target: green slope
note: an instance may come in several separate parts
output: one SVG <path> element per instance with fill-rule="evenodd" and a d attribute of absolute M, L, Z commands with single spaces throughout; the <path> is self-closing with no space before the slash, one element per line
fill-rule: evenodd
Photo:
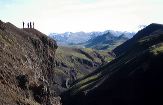
<path fill-rule="evenodd" d="M 54 81 L 59 84 L 61 84 L 59 85 L 63 87 L 61 88 L 68 88 L 64 85 L 66 84 L 66 80 L 71 78 L 71 77 L 70 73 L 73 68 L 77 74 L 77 79 L 78 79 L 92 72 L 96 69 L 101 65 L 103 65 L 109 62 L 115 58 L 111 52 L 103 51 L 99 51 L 88 48 L 80 48 L 62 47 L 61 46 L 57 48 L 55 58 L 56 59 L 55 61 L 56 65 L 55 70 L 55 77 L 57 77 L 59 78 Z"/>
<path fill-rule="evenodd" d="M 144 35 L 144 36 L 136 40 L 132 47 L 129 49 L 125 51 L 125 53 L 109 63 L 101 67 L 90 74 L 77 81 L 76 82 L 69 90 L 62 95 L 64 105 L 145 105 L 151 103 L 157 103 L 161 102 L 160 98 L 162 93 L 161 91 L 163 87 L 162 88 L 163 76 L 163 70 L 162 72 L 163 66 L 163 32 L 159 31 L 156 32 L 148 35 Z M 146 100 L 146 98 L 148 99 L 150 100 Z"/>

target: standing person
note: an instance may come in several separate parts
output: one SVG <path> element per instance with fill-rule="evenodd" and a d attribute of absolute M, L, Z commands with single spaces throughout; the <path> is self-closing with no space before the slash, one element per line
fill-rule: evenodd
<path fill-rule="evenodd" d="M 29 27 L 29 23 L 27 23 L 28 29 Z"/>
<path fill-rule="evenodd" d="M 32 28 L 32 23 L 30 21 L 30 28 Z"/>
<path fill-rule="evenodd" d="M 33 30 L 34 28 L 34 21 L 33 23 Z"/>
<path fill-rule="evenodd" d="M 25 24 L 23 20 L 23 22 L 23 28 L 24 30 L 24 26 Z"/>

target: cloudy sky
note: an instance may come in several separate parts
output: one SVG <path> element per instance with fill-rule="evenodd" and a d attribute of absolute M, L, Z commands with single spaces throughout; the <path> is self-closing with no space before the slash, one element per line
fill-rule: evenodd
<path fill-rule="evenodd" d="M 88 32 L 91 31 L 102 31 L 110 29 L 122 31 L 136 31 L 138 30 L 138 26 L 143 25 L 147 25 L 151 23 L 159 23 L 163 24 L 163 0 L 0 0 L 0 20 L 7 22 L 11 22 L 12 23 L 18 27 L 22 28 L 22 20 L 26 23 L 30 21 L 35 22 L 35 24 L 36 28 L 43 32 L 47 34 L 53 32 L 58 32 L 58 33 L 62 32 L 71 31 L 71 32 L 84 31 Z"/>

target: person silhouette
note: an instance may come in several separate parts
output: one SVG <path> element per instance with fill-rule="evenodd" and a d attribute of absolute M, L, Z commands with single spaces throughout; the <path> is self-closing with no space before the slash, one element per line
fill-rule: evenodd
<path fill-rule="evenodd" d="M 29 27 L 29 23 L 27 23 L 28 29 Z"/>
<path fill-rule="evenodd" d="M 33 30 L 34 28 L 34 21 L 33 23 Z"/>
<path fill-rule="evenodd" d="M 30 28 L 32 28 L 32 23 L 30 21 Z"/>
<path fill-rule="evenodd" d="M 23 20 L 23 22 L 23 28 L 24 30 L 24 26 L 25 24 Z"/>

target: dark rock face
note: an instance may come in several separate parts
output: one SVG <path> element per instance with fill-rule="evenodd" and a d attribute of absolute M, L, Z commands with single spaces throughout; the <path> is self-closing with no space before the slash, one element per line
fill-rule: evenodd
<path fill-rule="evenodd" d="M 28 75 L 20 75 L 16 77 L 17 81 L 18 81 L 19 87 L 20 87 L 25 90 L 26 89 L 28 89 L 29 80 Z"/>
<path fill-rule="evenodd" d="M 53 40 L 44 35 L 41 34 L 43 33 L 38 32 L 35 30 L 28 29 L 24 29 L 25 31 L 30 32 L 31 32 L 37 35 L 39 39 L 37 39 L 31 38 L 33 45 L 34 43 L 35 51 L 38 57 L 41 61 L 41 65 L 40 65 L 42 69 L 42 72 L 43 76 L 42 74 L 43 80 L 42 79 L 43 84 L 42 82 L 39 86 L 34 87 L 33 91 L 34 93 L 34 98 L 39 102 L 44 103 L 48 103 L 49 99 L 46 98 L 51 96 L 48 95 L 53 95 L 54 97 L 56 93 L 50 93 L 46 91 L 46 93 L 44 89 L 44 88 L 48 88 L 45 90 L 49 89 L 49 91 L 53 91 L 54 92 L 53 88 L 54 76 L 55 60 L 54 62 L 55 54 L 55 50 L 57 47 L 56 42 Z M 47 81 L 48 85 L 46 85 L 45 86 L 44 81 Z M 48 100 L 45 100 L 46 99 Z"/>
<path fill-rule="evenodd" d="M 47 91 L 47 87 L 44 84 L 42 84 L 38 86 L 32 86 L 30 88 L 32 90 L 34 98 L 36 101 L 40 103 L 45 103 L 45 104 L 48 103 L 49 100 L 48 99 L 50 94 L 51 94 Z M 45 102 L 47 102 L 45 103 Z"/>
<path fill-rule="evenodd" d="M 4 23 L 0 21 L 0 59 L 1 57 L 0 64 L 0 98 L 1 96 L 0 101 L 1 99 L 0 104 L 7 104 L 14 105 L 18 103 L 25 104 L 40 104 L 55 103 L 53 100 L 57 101 L 57 98 L 54 97 L 56 93 L 53 87 L 54 85 L 54 81 L 55 53 L 57 46 L 56 42 L 37 30 L 33 29 L 20 29 L 16 27 L 10 23 Z"/>
<path fill-rule="evenodd" d="M 0 19 L 0 28 L 1 30 L 5 30 L 4 24 Z"/>

